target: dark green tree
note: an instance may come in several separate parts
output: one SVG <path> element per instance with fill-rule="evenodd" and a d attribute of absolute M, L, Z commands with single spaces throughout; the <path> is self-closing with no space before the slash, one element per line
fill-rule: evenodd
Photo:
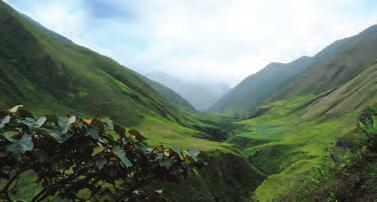
<path fill-rule="evenodd" d="M 148 184 L 154 180 L 174 181 L 178 182 L 188 176 L 193 169 L 204 164 L 198 157 L 199 151 L 194 149 L 187 151 L 175 150 L 161 146 L 152 149 L 145 144 L 143 134 L 133 129 L 128 130 L 114 123 L 109 118 L 93 118 L 85 119 L 75 116 L 58 117 L 53 115 L 36 118 L 29 112 L 20 107 L 16 107 L 9 110 L 0 111 L 0 178 L 7 183 L 0 184 L 1 194 L 0 199 L 12 201 L 10 192 L 18 187 L 18 183 L 25 172 L 30 172 L 36 176 L 38 184 L 42 187 L 31 201 L 41 201 L 52 196 L 58 196 L 63 199 L 82 201 L 86 200 L 97 201 L 162 201 L 160 189 L 149 190 L 145 189 Z"/>

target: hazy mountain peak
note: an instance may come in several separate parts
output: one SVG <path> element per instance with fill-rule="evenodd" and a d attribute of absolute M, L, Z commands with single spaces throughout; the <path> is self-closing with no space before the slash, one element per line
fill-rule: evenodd
<path fill-rule="evenodd" d="M 360 34 L 370 34 L 377 33 L 377 24 L 375 25 L 373 25 L 362 31 Z"/>
<path fill-rule="evenodd" d="M 241 82 L 217 102 L 211 109 L 212 111 L 219 112 L 223 112 L 233 114 L 246 113 L 250 113 L 255 110 L 258 105 L 262 103 L 274 94 L 277 90 L 285 85 L 292 79 L 306 70 L 311 61 L 311 57 L 303 56 L 289 63 L 282 63 L 274 62 L 269 64 L 264 68 L 258 72 L 249 76 Z"/>
<path fill-rule="evenodd" d="M 189 102 L 193 106 L 198 110 L 203 111 L 207 110 L 211 106 L 222 96 L 231 88 L 225 83 L 217 83 L 200 80 L 201 81 L 187 81 L 180 79 L 174 77 L 166 73 L 157 71 L 155 72 L 151 72 L 146 75 L 147 77 L 160 83 L 170 88 L 176 92 Z"/>

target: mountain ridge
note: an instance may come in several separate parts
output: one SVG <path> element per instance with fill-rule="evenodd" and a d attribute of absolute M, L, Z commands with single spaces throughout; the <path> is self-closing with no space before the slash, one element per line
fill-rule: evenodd
<path fill-rule="evenodd" d="M 291 77 L 285 79 L 282 85 L 278 85 L 264 93 L 268 94 L 263 101 L 267 102 L 275 100 L 284 99 L 300 95 L 318 94 L 338 87 L 346 83 L 355 77 L 377 60 L 377 47 L 373 44 L 377 44 L 377 25 L 374 25 L 362 31 L 356 35 L 335 41 L 312 57 L 310 61 L 306 64 L 304 69 Z M 262 103 L 256 89 L 255 85 L 265 86 L 268 81 L 258 78 L 264 76 L 265 72 L 271 70 L 271 65 L 277 67 L 283 65 L 282 63 L 271 63 L 258 72 L 249 76 L 242 81 L 226 95 L 219 100 L 215 105 L 211 107 L 211 111 L 221 113 L 228 113 L 228 115 L 241 115 L 241 116 L 253 114 Z M 279 79 L 278 76 L 270 76 L 270 82 Z M 235 93 L 244 91 L 243 95 Z M 264 92 L 263 87 L 258 89 Z M 254 88 L 254 92 L 249 90 Z M 286 72 L 280 72 L 283 74 Z"/>
<path fill-rule="evenodd" d="M 307 68 L 307 64 L 311 61 L 311 57 L 303 56 L 290 63 L 280 63 L 274 62 L 267 65 L 267 66 L 256 73 L 249 76 L 242 81 L 232 89 L 213 106 L 211 107 L 211 111 L 223 113 L 227 113 L 236 114 L 242 112 L 246 110 L 250 111 L 256 110 L 257 106 L 265 101 L 270 95 L 276 91 L 276 89 L 284 85 L 291 79 L 298 74 L 302 73 Z"/>
<path fill-rule="evenodd" d="M 9 107 L 18 104 L 23 104 L 32 109 L 44 111 L 48 108 L 61 112 L 69 112 L 78 111 L 92 115 L 101 115 L 108 116 L 127 125 L 140 123 L 145 116 L 153 116 L 181 122 L 185 119 L 179 110 L 162 97 L 150 86 L 143 81 L 141 77 L 108 57 L 101 55 L 86 48 L 75 44 L 70 40 L 44 27 L 14 10 L 5 3 L 0 1 L 0 21 L 2 25 L 0 32 L 0 63 L 1 69 L 0 82 L 4 84 L 1 88 L 0 96 L 4 105 Z M 122 118 L 126 113 L 129 117 L 128 122 Z"/>
<path fill-rule="evenodd" d="M 193 81 L 181 80 L 170 75 L 166 73 L 160 72 L 151 72 L 146 74 L 146 78 L 147 77 L 164 85 L 172 89 L 181 96 L 193 106 L 196 110 L 201 111 L 208 111 L 208 108 L 216 102 L 229 88 L 225 83 L 217 83 L 209 81 L 201 80 Z"/>

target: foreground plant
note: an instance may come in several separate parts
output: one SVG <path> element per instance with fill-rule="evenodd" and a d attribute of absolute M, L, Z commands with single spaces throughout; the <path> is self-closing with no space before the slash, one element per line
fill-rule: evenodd
<path fill-rule="evenodd" d="M 359 121 L 358 126 L 365 134 L 373 138 L 377 136 L 377 113 L 370 109 L 366 110 L 365 111 L 359 118 Z"/>
<path fill-rule="evenodd" d="M 358 127 L 367 137 L 367 149 L 373 152 L 377 153 L 377 112 L 371 109 L 367 109 L 360 115 L 358 123 Z"/>
<path fill-rule="evenodd" d="M 344 137 L 337 140 L 342 140 L 342 144 L 335 143 L 334 147 L 329 150 L 329 156 L 323 159 L 323 163 L 319 167 L 311 169 L 303 177 L 298 178 L 299 182 L 289 193 L 283 196 L 282 201 L 286 201 L 286 197 L 292 197 L 287 201 L 376 201 L 377 197 L 377 111 L 367 107 L 360 115 L 356 123 L 358 130 L 353 131 L 358 135 L 362 135 L 363 139 L 362 141 Z"/>
<path fill-rule="evenodd" d="M 31 201 L 40 201 L 52 196 L 58 196 L 63 199 L 74 200 L 86 200 L 101 201 L 105 200 L 118 201 L 131 201 L 161 200 L 162 190 L 146 190 L 146 186 L 153 180 L 179 181 L 185 178 L 195 167 L 203 165 L 202 161 L 198 159 L 199 151 L 195 150 L 183 151 L 170 149 L 162 146 L 153 149 L 144 144 L 145 139 L 141 133 L 133 129 L 127 130 L 120 126 L 115 124 L 108 118 L 96 119 L 84 119 L 74 116 L 61 117 L 53 116 L 44 116 L 37 118 L 19 106 L 9 110 L 0 111 L 0 178 L 7 183 L 0 184 L 1 194 L 0 199 L 12 201 L 10 192 L 16 190 L 20 179 L 26 173 L 30 173 L 37 178 L 37 182 L 41 187 Z"/>

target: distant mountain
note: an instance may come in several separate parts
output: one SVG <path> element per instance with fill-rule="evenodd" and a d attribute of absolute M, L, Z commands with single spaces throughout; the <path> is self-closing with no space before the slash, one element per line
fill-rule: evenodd
<path fill-rule="evenodd" d="M 377 104 L 377 62 L 368 66 L 359 74 L 349 81 L 343 84 L 338 87 L 328 91 L 319 96 L 311 102 L 305 109 L 304 113 L 302 114 L 302 118 L 306 119 L 310 119 L 317 118 L 323 116 L 334 116 L 341 115 L 348 112 L 359 111 L 367 107 L 372 105 Z"/>
<path fill-rule="evenodd" d="M 258 187 L 253 194 L 253 201 L 325 201 L 329 199 L 334 200 L 363 201 L 369 193 L 362 188 L 366 177 L 362 177 L 366 169 L 359 165 L 371 165 L 377 161 L 368 159 L 358 160 L 352 160 L 341 151 L 346 151 L 358 159 L 360 148 L 368 147 L 371 141 L 357 129 L 357 121 L 362 112 L 373 113 L 377 108 L 377 26 L 372 26 L 358 35 L 337 41 L 318 53 L 303 66 L 299 65 L 303 70 L 278 86 L 274 84 L 284 76 L 284 71 L 264 77 L 262 72 L 274 72 L 270 66 L 248 78 L 230 92 L 254 92 L 241 101 L 237 98 L 243 93 L 235 94 L 234 99 L 228 98 L 224 111 L 232 115 L 236 114 L 247 118 L 237 123 L 243 126 L 246 130 L 232 137 L 229 141 L 242 147 L 249 160 L 258 168 L 269 175 Z M 347 160 L 346 167 L 352 167 L 353 172 L 358 174 L 347 174 L 342 183 L 337 176 L 344 176 L 344 169 L 334 169 Z M 337 165 L 331 169 L 331 173 L 318 178 L 317 170 L 327 170 L 333 165 Z M 356 176 L 361 180 L 351 181 L 349 176 Z M 330 192 L 336 194 L 335 198 L 328 196 Z M 260 77 L 266 79 L 263 86 Z M 303 179 L 323 179 L 315 181 Z M 264 97 L 260 103 L 259 97 Z M 377 198 L 374 194 L 371 198 Z"/>
<path fill-rule="evenodd" d="M 248 77 L 232 89 L 217 102 L 210 110 L 216 112 L 232 114 L 240 114 L 253 111 L 258 106 L 265 101 L 272 95 L 289 82 L 307 69 L 311 61 L 311 57 L 302 57 L 288 64 L 278 63 L 272 63 L 268 65 L 260 71 Z"/>
<path fill-rule="evenodd" d="M 170 88 L 179 94 L 193 106 L 198 110 L 202 111 L 206 111 L 211 106 L 222 96 L 230 89 L 229 86 L 224 83 L 216 83 L 204 81 L 188 82 L 190 81 L 183 81 L 172 76 L 161 72 L 153 72 L 146 74 L 147 77 L 160 83 Z"/>
<path fill-rule="evenodd" d="M 328 93 L 335 90 L 355 78 L 377 61 L 377 24 L 355 36 L 336 41 L 314 56 L 313 58 L 303 57 L 288 64 L 272 63 L 257 73 L 248 77 L 217 102 L 210 110 L 223 113 L 245 115 L 251 114 L 263 103 L 278 99 L 283 99 L 301 95 L 319 95 Z"/>
<path fill-rule="evenodd" d="M 183 110 L 190 111 L 195 111 L 195 108 L 187 101 L 180 95 L 171 89 L 161 84 L 146 77 L 140 75 L 144 80 L 147 83 L 162 96 L 165 100 L 173 105 L 178 108 Z"/>
<path fill-rule="evenodd" d="M 339 87 L 341 85 L 349 81 L 362 72 L 377 60 L 377 25 L 374 25 L 355 36 L 336 41 L 332 44 L 314 56 L 308 69 L 306 72 L 298 77 L 274 96 L 277 98 L 281 98 L 305 94 L 316 94 Z"/>
<path fill-rule="evenodd" d="M 217 201 L 218 197 L 222 198 L 226 201 L 239 201 L 264 178 L 262 174 L 256 169 L 235 149 L 229 148 L 230 144 L 218 142 L 226 137 L 227 133 L 216 127 L 218 122 L 207 120 L 206 115 L 188 113 L 180 109 L 192 110 L 191 106 L 174 92 L 166 87 L 156 82 L 152 81 L 106 57 L 80 46 L 65 38 L 49 30 L 14 10 L 0 0 L 0 107 L 11 107 L 22 104 L 37 115 L 44 114 L 64 114 L 68 113 L 95 116 L 106 116 L 118 123 L 127 127 L 131 126 L 143 132 L 149 144 L 154 145 L 161 145 L 178 148 L 196 148 L 211 155 L 201 155 L 209 165 L 192 175 L 183 184 L 168 183 L 163 180 L 153 182 L 170 192 L 166 198 L 170 201 L 185 201 L 199 199 L 203 201 Z M 35 178 L 31 175 L 22 178 L 14 187 L 20 187 L 21 193 L 15 200 L 31 201 L 28 191 L 38 189 L 31 179 Z M 61 200 L 53 197 L 52 201 Z M 204 93 L 197 96 L 206 97 Z M 226 164 L 231 162 L 230 167 Z M 225 122 L 222 126 L 229 124 Z M 216 142 L 208 139 L 218 140 Z"/>
<path fill-rule="evenodd" d="M 217 101 L 229 89 L 227 85 L 210 83 L 205 81 L 196 83 L 184 82 L 162 73 L 152 73 L 147 75 L 151 80 L 117 63 L 109 58 L 77 45 L 68 39 L 45 28 L 31 19 L 15 11 L 0 0 L 0 107 L 11 107 L 22 103 L 37 114 L 66 113 L 100 116 L 108 116 L 118 123 L 138 129 L 144 133 L 149 144 L 183 148 L 196 148 L 202 152 L 200 157 L 208 163 L 180 184 L 156 181 L 147 186 L 162 185 L 165 197 L 170 201 L 321 201 L 317 194 L 307 200 L 295 200 L 294 195 L 307 193 L 311 183 L 313 189 L 318 190 L 320 184 L 325 190 L 324 195 L 332 200 L 340 193 L 363 188 L 364 175 L 348 175 L 343 168 L 350 168 L 366 174 L 366 170 L 360 170 L 360 155 L 370 158 L 374 163 L 362 162 L 365 168 L 375 164 L 374 154 L 363 155 L 365 138 L 356 127 L 357 118 L 366 107 L 377 108 L 377 26 L 373 26 L 356 36 L 337 41 L 313 57 L 302 57 L 288 64 L 272 63 L 260 71 L 248 77 Z M 25 179 L 13 184 L 21 187 L 21 201 L 30 190 L 34 192 L 37 187 L 28 174 Z M 193 106 L 204 111 L 213 103 L 212 111 L 245 117 L 241 120 L 204 113 L 193 112 Z M 346 181 L 351 181 L 352 187 L 331 178 L 339 175 L 330 169 L 341 164 L 339 176 Z M 359 200 L 372 198 L 368 189 L 368 194 Z M 350 193 L 358 198 L 362 195 Z M 339 192 L 333 191 L 340 186 Z M 348 164 L 354 160 L 357 164 Z M 338 198 L 342 201 L 349 198 Z"/>
<path fill-rule="evenodd" d="M 116 121 L 126 125 L 136 125 L 148 117 L 162 118 L 180 122 L 183 118 L 180 111 L 166 100 L 160 96 L 158 92 L 147 84 L 144 79 L 134 72 L 126 68 L 109 58 L 77 45 L 60 35 L 46 29 L 36 22 L 14 10 L 0 0 L 0 105 L 11 107 L 18 104 L 23 104 L 37 112 L 46 112 L 50 113 L 57 112 L 79 112 L 90 115 L 110 116 Z"/>

